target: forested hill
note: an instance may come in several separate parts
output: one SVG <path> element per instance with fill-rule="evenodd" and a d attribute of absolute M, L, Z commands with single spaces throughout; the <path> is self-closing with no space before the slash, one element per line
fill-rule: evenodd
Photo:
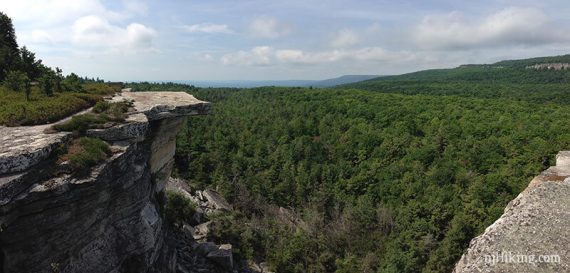
<path fill-rule="evenodd" d="M 216 188 L 235 205 L 236 211 L 213 221 L 220 227 L 213 236 L 220 242 L 231 242 L 237 252 L 236 258 L 267 262 L 277 273 L 434 272 L 450 272 L 470 241 L 500 216 L 507 203 L 518 195 L 533 177 L 550 165 L 556 153 L 570 147 L 568 83 L 548 79 L 566 77 L 566 71 L 546 71 L 478 66 L 465 66 L 457 69 L 429 71 L 360 83 L 347 88 L 323 89 L 265 87 L 252 89 L 204 89 L 180 85 L 130 84 L 137 90 L 187 90 L 198 98 L 212 103 L 214 114 L 189 120 L 188 129 L 178 136 L 176 156 L 176 173 L 198 188 L 209 187 Z M 280 206 L 288 208 L 298 216 L 302 225 L 292 226 L 274 214 Z M 523 78 L 536 72 L 535 80 L 524 83 L 515 82 L 513 77 Z"/>
<path fill-rule="evenodd" d="M 570 55 L 545 57 L 521 60 L 515 60 L 503 61 L 487 65 L 463 65 L 456 68 L 427 70 L 395 76 L 388 76 L 351 84 L 338 86 L 342 89 L 351 88 L 369 90 L 378 92 L 412 94 L 449 95 L 456 95 L 486 98 L 506 98 L 541 103 L 548 102 L 570 104 L 570 99 L 568 95 L 570 84 L 570 70 L 566 69 L 559 70 L 549 69 L 533 69 L 527 67 L 539 64 L 562 63 L 570 63 Z"/>

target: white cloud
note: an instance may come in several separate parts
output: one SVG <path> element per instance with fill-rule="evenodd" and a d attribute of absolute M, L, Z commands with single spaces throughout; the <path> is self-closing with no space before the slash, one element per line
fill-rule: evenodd
<path fill-rule="evenodd" d="M 271 39 L 275 39 L 286 35 L 291 32 L 291 28 L 288 26 L 279 22 L 276 18 L 265 16 L 261 16 L 254 19 L 251 23 L 249 29 L 251 35 L 256 38 Z"/>
<path fill-rule="evenodd" d="M 125 16 L 119 13 L 108 10 L 104 6 L 99 0 L 73 0 L 75 1 L 61 0 L 31 1 L 7 1 L 2 0 L 2 10 L 16 21 L 23 22 L 27 25 L 35 26 L 44 28 L 71 22 L 80 17 L 90 15 L 95 15 L 111 19 L 117 19 Z"/>
<path fill-rule="evenodd" d="M 344 48 L 352 46 L 356 44 L 360 41 L 360 37 L 359 36 L 355 31 L 348 29 L 342 29 L 336 33 L 336 35 L 332 41 L 331 42 L 331 46 L 335 48 Z"/>
<path fill-rule="evenodd" d="M 235 53 L 229 54 L 224 55 L 221 60 L 224 65 L 234 65 L 257 66 L 266 66 L 271 64 L 274 53 L 274 49 L 270 47 L 266 46 L 259 46 L 254 48 L 250 51 L 239 51 Z"/>
<path fill-rule="evenodd" d="M 52 44 L 54 43 L 54 39 L 51 34 L 44 30 L 36 29 L 38 30 L 33 30 L 31 34 L 31 40 L 33 43 L 40 44 Z"/>
<path fill-rule="evenodd" d="M 157 32 L 153 29 L 137 23 L 133 23 L 128 25 L 126 29 L 127 34 L 124 42 L 127 47 L 132 48 L 137 48 L 148 49 L 152 48 L 153 39 L 157 37 Z"/>
<path fill-rule="evenodd" d="M 182 28 L 186 31 L 190 33 L 207 33 L 212 34 L 217 33 L 230 34 L 234 32 L 225 24 L 224 24 L 202 23 L 200 24 L 188 25 L 184 25 Z"/>
<path fill-rule="evenodd" d="M 566 41 L 570 40 L 567 32 L 563 32 L 560 27 L 552 23 L 547 15 L 541 10 L 534 8 L 508 8 L 477 21 L 469 21 L 461 14 L 456 12 L 444 15 L 428 16 L 414 29 L 413 38 L 419 47 L 430 49 L 464 49 L 494 46 L 517 45 L 538 45 Z"/>
<path fill-rule="evenodd" d="M 123 0 L 123 4 L 127 12 L 134 14 L 142 15 L 146 15 L 148 12 L 148 6 L 144 3 L 142 1 L 136 0 Z"/>
<path fill-rule="evenodd" d="M 207 53 L 205 54 L 203 54 L 202 57 L 204 60 L 209 61 L 213 60 L 213 56 L 211 54 Z"/>
<path fill-rule="evenodd" d="M 148 11 L 148 7 L 140 0 L 122 0 L 122 10 L 109 10 L 101 0 L 76 0 L 72 1 L 62 0 L 20 1 L 8 1 L 0 0 L 2 4 L 2 10 L 13 18 L 17 30 L 19 43 L 23 45 L 35 46 L 69 48 L 65 45 L 72 45 L 74 51 L 97 48 L 136 49 L 148 49 L 156 33 L 153 29 L 140 24 L 127 22 L 130 17 L 137 15 L 143 15 Z"/>
<path fill-rule="evenodd" d="M 152 41 L 158 35 L 153 29 L 137 23 L 131 23 L 125 28 L 120 27 L 112 24 L 103 18 L 92 15 L 80 18 L 73 23 L 72 30 L 72 42 L 76 45 L 89 48 L 124 49 L 125 50 L 148 50 L 152 49 Z"/>
<path fill-rule="evenodd" d="M 298 63 L 302 63 L 307 61 L 307 57 L 305 53 L 301 50 L 286 49 L 284 50 L 279 50 L 275 52 L 275 57 L 279 60 L 285 62 Z"/>
<path fill-rule="evenodd" d="M 411 60 L 415 58 L 415 54 L 405 51 L 398 51 L 396 52 L 384 50 L 383 48 L 377 47 L 367 47 L 359 49 L 352 51 L 348 51 L 347 54 L 352 58 L 363 61 L 391 62 L 392 61 L 407 61 Z"/>
<path fill-rule="evenodd" d="M 277 49 L 268 46 L 254 47 L 251 51 L 241 51 L 224 55 L 221 60 L 224 65 L 251 66 L 266 66 L 278 64 L 316 64 L 336 62 L 345 60 L 352 61 L 368 61 L 381 62 L 404 61 L 408 61 L 416 57 L 414 54 L 404 51 L 394 52 L 388 51 L 378 47 L 369 47 L 347 50 L 336 50 L 307 52 L 296 49 Z"/>

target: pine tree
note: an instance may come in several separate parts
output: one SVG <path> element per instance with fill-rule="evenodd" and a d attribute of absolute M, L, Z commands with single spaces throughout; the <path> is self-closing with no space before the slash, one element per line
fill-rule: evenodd
<path fill-rule="evenodd" d="M 27 78 L 24 84 L 26 99 L 28 101 L 30 101 L 31 97 L 31 81 L 28 79 Z"/>
<path fill-rule="evenodd" d="M 0 81 L 3 81 L 6 76 L 7 71 L 15 69 L 19 61 L 19 51 L 15 32 L 11 18 L 4 13 L 0 12 Z"/>
<path fill-rule="evenodd" d="M 47 75 L 45 75 L 42 79 L 41 83 L 43 91 L 45 92 L 48 97 L 49 97 L 53 96 L 52 81 L 51 77 Z"/>

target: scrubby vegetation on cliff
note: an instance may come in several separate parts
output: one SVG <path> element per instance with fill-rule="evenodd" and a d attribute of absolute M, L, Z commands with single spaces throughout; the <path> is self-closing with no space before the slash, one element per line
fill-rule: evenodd
<path fill-rule="evenodd" d="M 166 220 L 168 224 L 177 226 L 181 226 L 185 223 L 189 223 L 193 221 L 191 219 L 195 212 L 196 205 L 190 200 L 181 194 L 176 192 L 167 192 L 165 210 Z"/>
<path fill-rule="evenodd" d="M 76 115 L 67 121 L 54 125 L 54 129 L 61 131 L 75 132 L 79 135 L 83 135 L 89 129 L 100 128 L 104 127 L 106 123 L 113 122 L 123 122 L 127 115 L 126 113 L 131 105 L 131 102 L 116 102 L 112 103 L 107 101 L 98 101 L 93 108 L 91 112 L 79 115 Z"/>
<path fill-rule="evenodd" d="M 65 161 L 69 162 L 73 176 L 79 176 L 87 175 L 92 167 L 98 164 L 109 157 L 111 155 L 111 151 L 108 145 L 105 141 L 96 138 L 86 137 L 79 137 L 81 138 L 74 139 L 71 144 L 66 147 L 66 152 L 61 155 L 59 159 L 60 163 Z"/>
<path fill-rule="evenodd" d="M 227 230 L 218 231 L 246 258 L 270 261 L 276 272 L 449 272 L 472 238 L 500 216 L 505 205 L 521 191 L 532 177 L 550 165 L 554 154 L 570 145 L 570 128 L 566 125 L 570 112 L 565 99 L 568 84 L 547 80 L 522 84 L 466 81 L 446 75 L 446 80 L 422 79 L 407 82 L 379 81 L 371 91 L 341 88 L 337 89 L 313 90 L 298 88 L 200 89 L 186 86 L 196 97 L 214 103 L 213 115 L 189 120 L 188 131 L 179 135 L 176 158 L 177 174 L 202 187 L 217 187 L 236 207 L 236 212 L 225 218 Z M 284 224 L 270 212 L 272 206 L 290 207 L 297 212 L 306 225 L 294 227 Z M 384 88 L 390 89 L 390 95 L 378 91 Z"/>

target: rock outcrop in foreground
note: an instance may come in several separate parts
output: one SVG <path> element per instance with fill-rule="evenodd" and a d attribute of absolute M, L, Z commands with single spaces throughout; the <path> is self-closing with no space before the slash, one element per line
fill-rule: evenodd
<path fill-rule="evenodd" d="M 112 100 L 134 100 L 134 109 L 124 123 L 108 128 L 88 131 L 87 135 L 101 138 L 110 144 L 113 155 L 103 163 L 93 168 L 87 177 L 76 177 L 59 169 L 63 168 L 53 153 L 72 138 L 71 133 L 45 133 L 49 125 L 10 128 L 0 127 L 0 240 L 0 273 L 56 272 L 60 273 L 153 272 L 173 272 L 176 263 L 174 250 L 166 246 L 166 229 L 163 222 L 166 183 L 172 168 L 176 142 L 175 137 L 187 116 L 206 114 L 211 110 L 209 103 L 200 101 L 185 93 L 173 92 L 123 92 Z"/>
<path fill-rule="evenodd" d="M 548 169 L 532 180 L 527 188 L 505 208 L 504 214 L 481 235 L 472 240 L 468 249 L 456 265 L 454 272 L 458 273 L 485 272 L 511 272 L 515 273 L 534 272 L 570 272 L 570 152 L 560 152 L 557 156 L 557 165 Z"/>

